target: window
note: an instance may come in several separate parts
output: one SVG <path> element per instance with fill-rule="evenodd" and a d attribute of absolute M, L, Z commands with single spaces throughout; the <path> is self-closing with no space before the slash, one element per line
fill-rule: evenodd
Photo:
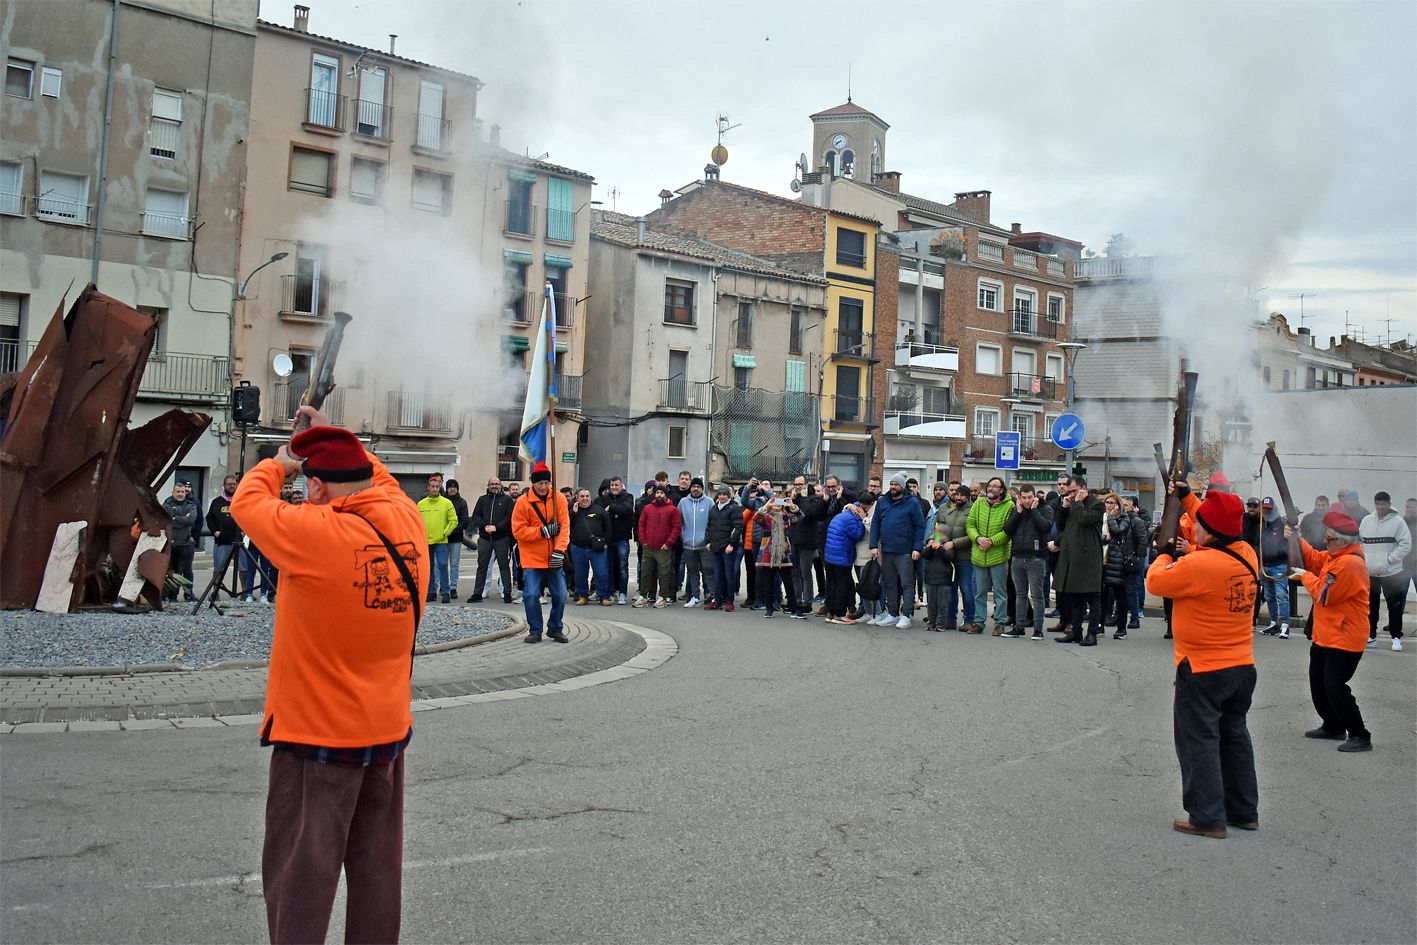
<path fill-rule="evenodd" d="M 88 193 L 88 178 L 84 176 L 67 175 L 48 171 L 41 171 L 36 203 L 36 214 L 39 218 L 55 222 L 86 224 L 88 211 L 87 201 Z"/>
<path fill-rule="evenodd" d="M 351 164 L 350 189 L 350 199 L 361 202 L 375 204 L 382 202 L 386 167 L 382 162 L 353 157 Z"/>
<path fill-rule="evenodd" d="M 667 379 L 666 400 L 666 405 L 674 407 L 684 407 L 689 405 L 687 383 L 687 365 L 688 351 L 670 349 L 669 354 L 669 375 Z"/>
<path fill-rule="evenodd" d="M 747 349 L 752 347 L 752 329 L 753 307 L 751 303 L 741 301 L 738 306 L 738 315 L 736 323 L 736 334 L 735 347 Z"/>
<path fill-rule="evenodd" d="M 752 374 L 753 369 L 749 367 L 738 366 L 734 368 L 734 389 L 741 391 L 746 391 L 751 388 Z"/>
<path fill-rule="evenodd" d="M 28 99 L 33 98 L 34 63 L 12 58 L 7 60 L 7 68 L 5 82 L 5 95 Z"/>
<path fill-rule="evenodd" d="M 1045 371 L 1046 377 L 1055 381 L 1061 383 L 1063 379 L 1064 363 L 1063 355 L 1050 353 L 1046 355 L 1045 362 Z"/>
<path fill-rule="evenodd" d="M 1268 387 L 1271 381 L 1271 368 L 1265 365 L 1262 369 L 1262 379 L 1265 386 Z"/>
<path fill-rule="evenodd" d="M 1030 445 L 1028 441 L 1032 440 L 1034 428 L 1034 417 L 1031 413 L 1016 411 L 1012 411 L 1010 417 L 1010 429 L 1021 434 L 1025 449 Z"/>
<path fill-rule="evenodd" d="M 332 196 L 332 175 L 333 153 L 298 147 L 293 147 L 291 155 L 289 189 L 325 197 Z"/>
<path fill-rule="evenodd" d="M 383 67 L 369 69 L 361 67 L 358 90 L 358 100 L 355 130 L 358 134 L 381 139 L 387 138 L 389 133 L 389 111 L 386 105 L 387 73 Z"/>
<path fill-rule="evenodd" d="M 839 304 L 836 353 L 853 353 L 859 355 L 863 353 L 864 334 L 863 330 L 864 318 L 864 303 L 861 299 L 841 298 Z"/>
<path fill-rule="evenodd" d="M 1284 369 L 1282 373 L 1282 390 L 1289 390 L 1291 386 L 1291 373 L 1289 369 Z"/>
<path fill-rule="evenodd" d="M 532 303 L 528 295 L 528 283 L 530 263 L 514 258 L 504 258 L 504 283 L 507 301 L 504 314 L 508 321 L 518 324 L 530 324 Z"/>
<path fill-rule="evenodd" d="M 1017 288 L 1014 291 L 1014 311 L 1020 313 L 1026 313 L 1030 314 L 1036 311 L 1037 293 L 1032 290 Z"/>
<path fill-rule="evenodd" d="M 1064 311 L 1064 300 L 1063 296 L 1050 293 L 1047 298 L 1047 320 L 1054 323 L 1061 323 L 1065 320 Z"/>
<path fill-rule="evenodd" d="M 974 422 L 974 435 L 990 437 L 994 436 L 998 430 L 999 416 L 999 410 L 991 408 L 976 408 Z"/>
<path fill-rule="evenodd" d="M 830 176 L 834 177 L 837 176 L 837 152 L 834 150 L 827 150 L 824 154 L 823 163 L 828 169 Z"/>
<path fill-rule="evenodd" d="M 149 128 L 149 151 L 152 156 L 168 159 L 175 159 L 180 143 L 180 131 L 182 116 L 182 97 L 180 93 L 154 89 L 152 96 L 152 110 Z"/>
<path fill-rule="evenodd" d="M 1044 418 L 1042 435 L 1045 441 L 1051 442 L 1053 425 L 1060 415 L 1056 413 L 1045 413 Z"/>
<path fill-rule="evenodd" d="M 301 246 L 297 252 L 295 277 L 291 281 L 290 298 L 285 310 L 295 314 L 312 315 L 323 315 L 327 301 L 326 283 L 322 276 L 324 251 L 317 247 Z"/>
<path fill-rule="evenodd" d="M 446 123 L 443 118 L 444 110 L 444 87 L 440 84 L 424 80 L 420 82 L 419 109 L 415 144 L 418 147 L 434 151 L 444 151 L 446 132 Z"/>
<path fill-rule="evenodd" d="M 339 128 L 339 59 L 331 56 L 315 53 L 312 59 L 311 73 L 306 120 L 309 124 L 327 128 Z"/>
<path fill-rule="evenodd" d="M 948 388 L 927 386 L 922 389 L 921 409 L 923 413 L 930 414 L 944 415 L 950 413 L 950 392 Z"/>
<path fill-rule="evenodd" d="M 16 215 L 23 215 L 24 209 L 23 190 L 22 186 L 23 178 L 22 164 L 11 162 L 0 162 L 0 213 Z"/>
<path fill-rule="evenodd" d="M 1003 287 L 1002 283 L 988 281 L 980 279 L 978 283 L 978 308 L 991 311 L 1001 311 L 1001 299 Z"/>
<path fill-rule="evenodd" d="M 853 150 L 847 149 L 842 152 L 842 157 L 841 161 L 842 167 L 842 175 L 849 178 L 854 177 L 854 171 L 855 155 Z"/>
<path fill-rule="evenodd" d="M 46 97 L 59 98 L 61 93 L 62 77 L 62 71 L 56 68 L 44 67 L 41 73 L 40 91 L 42 96 Z"/>
<path fill-rule="evenodd" d="M 837 231 L 837 244 L 836 261 L 838 265 L 864 268 L 866 264 L 866 234 L 862 232 L 839 227 Z"/>
<path fill-rule="evenodd" d="M 450 204 L 451 176 L 415 168 L 413 175 L 412 205 L 414 209 L 443 214 L 447 214 Z"/>
<path fill-rule="evenodd" d="M 860 380 L 861 368 L 838 366 L 836 370 L 836 390 L 834 414 L 835 420 L 860 421 L 865 418 L 860 389 Z"/>
<path fill-rule="evenodd" d="M 149 188 L 147 192 L 145 206 L 142 217 L 142 232 L 148 235 L 174 239 L 185 239 L 189 237 L 187 215 L 188 199 L 186 193 L 168 191 Z"/>
<path fill-rule="evenodd" d="M 694 303 L 694 283 L 670 279 L 666 280 L 665 311 L 664 322 L 689 326 L 695 326 Z"/>
<path fill-rule="evenodd" d="M 163 361 L 165 357 L 165 331 L 167 324 L 168 309 L 159 307 L 138 305 L 137 310 L 154 318 L 155 324 L 153 335 L 153 343 L 149 355 L 149 361 Z"/>
<path fill-rule="evenodd" d="M 788 353 L 792 355 L 802 355 L 802 346 L 805 318 L 805 311 L 799 308 L 793 307 L 790 313 L 790 320 L 788 346 Z"/>
<path fill-rule="evenodd" d="M 13 293 L 0 293 L 0 374 L 17 371 L 23 366 L 25 358 L 23 330 L 23 318 L 26 296 Z"/>
<path fill-rule="evenodd" d="M 686 459 L 686 426 L 668 426 L 668 440 L 667 457 L 673 459 Z"/>
<path fill-rule="evenodd" d="M 978 374 L 998 375 L 1002 374 L 1002 349 L 998 346 L 979 343 L 976 347 L 976 356 L 975 369 Z"/>
<path fill-rule="evenodd" d="M 1011 353 L 1011 373 L 1022 375 L 1026 378 L 1036 374 L 1036 353 L 1031 350 L 1014 348 Z"/>
<path fill-rule="evenodd" d="M 533 225 L 534 218 L 531 198 L 535 177 L 509 176 L 506 224 L 506 232 L 527 235 L 532 235 L 534 230 Z"/>
<path fill-rule="evenodd" d="M 546 235 L 548 239 L 571 243 L 574 239 L 574 219 L 572 186 L 569 181 L 557 178 L 548 178 L 547 219 Z"/>

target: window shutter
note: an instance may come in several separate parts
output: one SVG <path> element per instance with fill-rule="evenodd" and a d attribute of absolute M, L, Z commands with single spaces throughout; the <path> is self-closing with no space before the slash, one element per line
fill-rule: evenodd
<path fill-rule="evenodd" d="M 574 239 L 574 216 L 572 203 L 573 199 L 571 182 L 553 177 L 548 179 L 548 219 L 547 238 L 569 242 Z"/>
<path fill-rule="evenodd" d="M 179 94 L 157 90 L 153 91 L 153 117 L 173 121 L 181 121 L 182 99 Z"/>
<path fill-rule="evenodd" d="M 185 215 L 185 195 L 180 193 L 153 189 L 148 189 L 145 210 L 150 213 L 180 217 Z"/>
<path fill-rule="evenodd" d="M 413 202 L 415 207 L 440 211 L 444 209 L 444 178 L 439 175 L 427 172 L 415 171 L 413 183 Z"/>
<path fill-rule="evenodd" d="M 0 327 L 11 328 L 16 328 L 20 327 L 21 309 L 21 295 L 3 292 L 0 296 Z"/>
<path fill-rule="evenodd" d="M 378 164 L 374 162 L 356 159 L 352 162 L 350 188 L 352 195 L 367 199 L 375 199 L 378 194 L 378 177 L 380 168 Z"/>
<path fill-rule="evenodd" d="M 324 153 L 297 149 L 292 152 L 291 169 L 291 181 L 298 189 L 323 194 L 329 194 L 330 155 Z"/>

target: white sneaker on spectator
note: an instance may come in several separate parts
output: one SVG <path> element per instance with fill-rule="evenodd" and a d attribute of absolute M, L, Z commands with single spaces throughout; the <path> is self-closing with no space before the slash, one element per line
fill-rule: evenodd
<path fill-rule="evenodd" d="M 1367 641 L 1366 648 L 1376 648 L 1378 642 L 1376 637 L 1372 637 Z"/>
<path fill-rule="evenodd" d="M 1401 652 L 1403 649 L 1401 638 L 1394 638 L 1392 641 L 1391 649 L 1397 652 Z"/>
<path fill-rule="evenodd" d="M 1277 636 L 1281 639 L 1289 639 L 1289 626 L 1286 624 L 1281 625 Z"/>
<path fill-rule="evenodd" d="M 872 623 L 877 626 L 882 626 L 893 625 L 900 618 L 887 612 L 883 612 L 880 616 L 875 619 Z"/>
<path fill-rule="evenodd" d="M 911 625 L 911 621 L 910 617 L 906 615 L 902 615 L 895 623 L 896 629 L 905 630 L 910 629 Z"/>
<path fill-rule="evenodd" d="M 625 605 L 627 601 L 625 593 L 621 593 L 616 596 L 616 603 L 619 605 Z"/>
<path fill-rule="evenodd" d="M 686 608 L 691 608 L 699 606 L 701 600 L 695 596 L 689 598 L 689 600 L 685 602 L 683 606 Z"/>

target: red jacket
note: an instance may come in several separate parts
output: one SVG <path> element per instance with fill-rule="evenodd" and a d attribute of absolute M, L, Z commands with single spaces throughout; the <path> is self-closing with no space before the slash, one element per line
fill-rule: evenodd
<path fill-rule="evenodd" d="M 653 501 L 644 507 L 638 523 L 638 538 L 642 547 L 652 550 L 672 548 L 679 538 L 682 530 L 682 517 L 676 506 L 667 500 L 663 504 Z"/>

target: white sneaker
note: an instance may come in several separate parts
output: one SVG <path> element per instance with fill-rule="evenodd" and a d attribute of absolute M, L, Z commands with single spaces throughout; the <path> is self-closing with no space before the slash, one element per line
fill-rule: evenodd
<path fill-rule="evenodd" d="M 1391 649 L 1396 652 L 1401 652 L 1403 649 L 1401 638 L 1396 638 L 1392 640 Z"/>
<path fill-rule="evenodd" d="M 1378 642 L 1376 637 L 1373 637 L 1368 640 L 1366 644 L 1366 648 L 1376 648 Z"/>
<path fill-rule="evenodd" d="M 670 604 L 668 598 L 661 597 L 652 605 L 656 608 L 667 608 Z"/>
<path fill-rule="evenodd" d="M 624 605 L 628 602 L 625 594 L 621 593 L 616 596 L 616 603 L 619 605 Z"/>
<path fill-rule="evenodd" d="M 911 625 L 911 620 L 909 616 L 903 615 L 895 622 L 896 629 L 905 630 L 910 629 Z"/>
<path fill-rule="evenodd" d="M 1286 624 L 1282 624 L 1277 635 L 1281 639 L 1289 639 L 1289 626 Z"/>
<path fill-rule="evenodd" d="M 889 612 L 883 612 L 880 616 L 875 619 L 872 623 L 877 626 L 884 626 L 893 625 L 899 618 L 890 614 Z"/>
<path fill-rule="evenodd" d="M 685 602 L 683 606 L 686 608 L 693 608 L 699 606 L 701 600 L 697 597 L 690 597 L 688 601 Z"/>

